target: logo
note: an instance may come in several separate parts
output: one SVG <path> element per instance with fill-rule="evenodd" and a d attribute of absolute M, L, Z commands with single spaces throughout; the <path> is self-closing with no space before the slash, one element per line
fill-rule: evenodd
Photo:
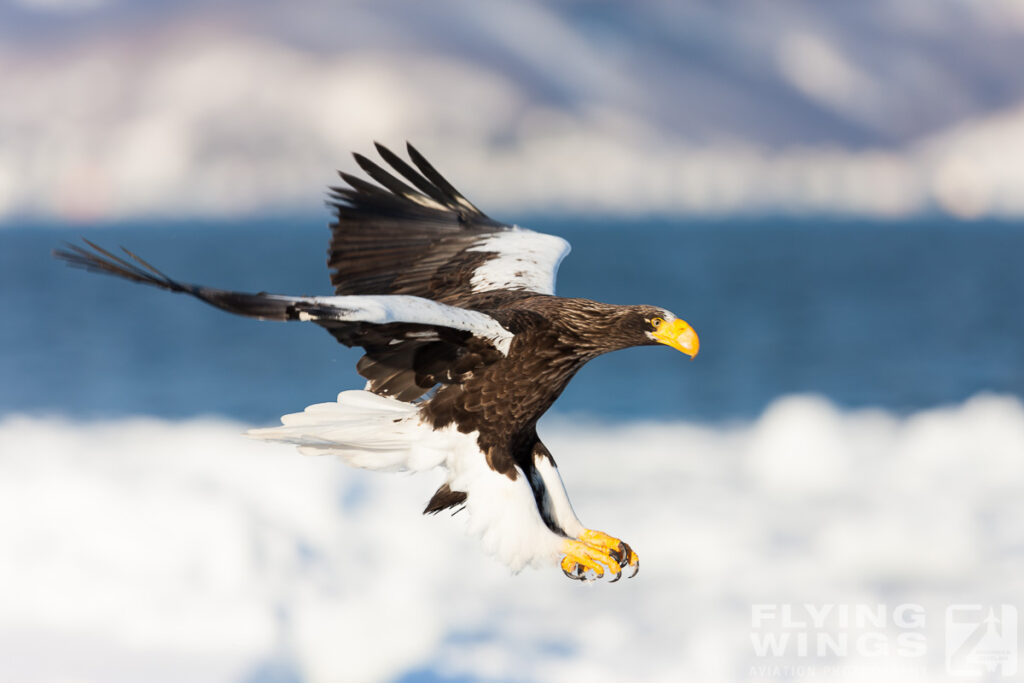
<path fill-rule="evenodd" d="M 949 674 L 954 676 L 977 677 L 998 675 L 1004 677 L 1014 675 L 1018 667 L 1018 617 L 1016 607 L 1006 604 L 994 607 L 977 604 L 956 604 L 946 608 L 946 667 Z"/>
<path fill-rule="evenodd" d="M 923 606 L 909 603 L 890 606 L 883 604 L 809 604 L 777 603 L 751 605 L 750 638 L 754 657 L 748 670 L 749 678 L 836 678 L 855 677 L 871 679 L 880 675 L 897 680 L 920 679 L 926 672 L 926 614 Z"/>
<path fill-rule="evenodd" d="M 751 605 L 750 637 L 753 656 L 748 674 L 752 678 L 805 678 L 885 675 L 903 680 L 928 676 L 927 619 L 924 606 L 917 604 L 819 604 L 779 603 Z M 1018 677 L 1018 648 L 1021 636 L 1017 607 L 1010 604 L 952 604 L 945 608 L 945 669 L 950 677 L 991 681 Z"/>

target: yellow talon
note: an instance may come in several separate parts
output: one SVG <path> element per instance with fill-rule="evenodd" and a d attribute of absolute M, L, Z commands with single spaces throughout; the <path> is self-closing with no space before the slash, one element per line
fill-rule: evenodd
<path fill-rule="evenodd" d="M 613 558 L 618 560 L 618 564 L 622 567 L 629 566 L 634 568 L 633 575 L 639 570 L 639 558 L 629 545 L 618 539 L 599 531 L 587 529 L 580 534 L 580 540 L 589 545 L 599 549 Z"/>
<path fill-rule="evenodd" d="M 600 578 L 604 576 L 606 566 L 615 576 L 616 581 L 621 575 L 618 561 L 609 554 L 595 547 L 573 539 L 566 539 L 563 543 L 563 551 L 565 555 L 561 562 L 561 568 L 568 577 L 579 580 L 588 580 L 587 572 L 594 572 L 594 578 Z"/>

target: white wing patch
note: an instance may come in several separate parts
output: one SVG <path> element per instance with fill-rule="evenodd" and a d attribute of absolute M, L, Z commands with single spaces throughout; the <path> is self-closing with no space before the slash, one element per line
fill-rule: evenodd
<path fill-rule="evenodd" d="M 469 332 L 475 336 L 488 340 L 506 356 L 514 335 L 489 316 L 482 313 L 444 304 L 420 297 L 404 295 L 351 295 L 345 296 L 311 297 L 274 297 L 279 299 L 314 305 L 318 310 L 300 312 L 299 317 L 303 320 L 323 320 L 354 321 L 381 324 L 400 322 L 442 326 Z"/>
<path fill-rule="evenodd" d="M 555 280 L 559 264 L 570 251 L 570 244 L 562 238 L 516 227 L 510 230 L 494 233 L 466 251 L 496 253 L 497 256 L 487 261 L 474 272 L 471 283 L 474 293 L 504 289 L 522 290 L 553 295 L 555 291 Z"/>

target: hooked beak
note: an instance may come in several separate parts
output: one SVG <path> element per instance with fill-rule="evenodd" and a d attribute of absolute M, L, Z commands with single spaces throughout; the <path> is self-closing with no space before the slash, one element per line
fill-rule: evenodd
<path fill-rule="evenodd" d="M 699 348 L 699 338 L 691 326 L 686 322 L 680 319 L 675 319 L 670 322 L 663 323 L 652 335 L 658 342 L 679 350 L 693 358 L 697 355 Z"/>

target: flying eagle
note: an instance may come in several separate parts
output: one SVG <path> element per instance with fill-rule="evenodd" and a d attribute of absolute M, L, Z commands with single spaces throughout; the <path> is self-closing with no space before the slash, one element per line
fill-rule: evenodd
<path fill-rule="evenodd" d="M 638 556 L 624 541 L 583 526 L 574 512 L 551 453 L 537 436 L 536 423 L 586 362 L 608 351 L 661 343 L 695 357 L 700 343 L 690 324 L 660 307 L 614 305 L 554 295 L 557 266 L 571 248 L 563 239 L 494 221 L 467 200 L 412 145 L 407 146 L 411 164 L 378 143 L 375 147 L 392 172 L 357 153 L 354 160 L 375 183 L 341 172 L 346 187 L 330 187 L 330 204 L 335 214 L 327 259 L 335 295 L 310 297 L 243 293 L 183 283 L 170 278 L 127 249 L 119 256 L 88 241 L 53 253 L 72 265 L 193 296 L 222 310 L 263 320 L 312 322 L 324 328 L 341 343 L 364 349 L 356 370 L 368 381 L 364 390 L 342 391 L 335 402 L 318 404 L 282 418 L 282 426 L 249 431 L 256 438 L 293 443 L 304 453 L 337 455 L 353 466 L 376 470 L 419 471 L 442 467 L 447 478 L 425 506 L 424 514 L 465 509 L 471 531 L 480 537 L 487 549 L 516 571 L 527 565 L 558 564 L 569 578 L 591 580 L 610 574 L 617 581 L 627 567 L 634 576 L 639 568 Z"/>

